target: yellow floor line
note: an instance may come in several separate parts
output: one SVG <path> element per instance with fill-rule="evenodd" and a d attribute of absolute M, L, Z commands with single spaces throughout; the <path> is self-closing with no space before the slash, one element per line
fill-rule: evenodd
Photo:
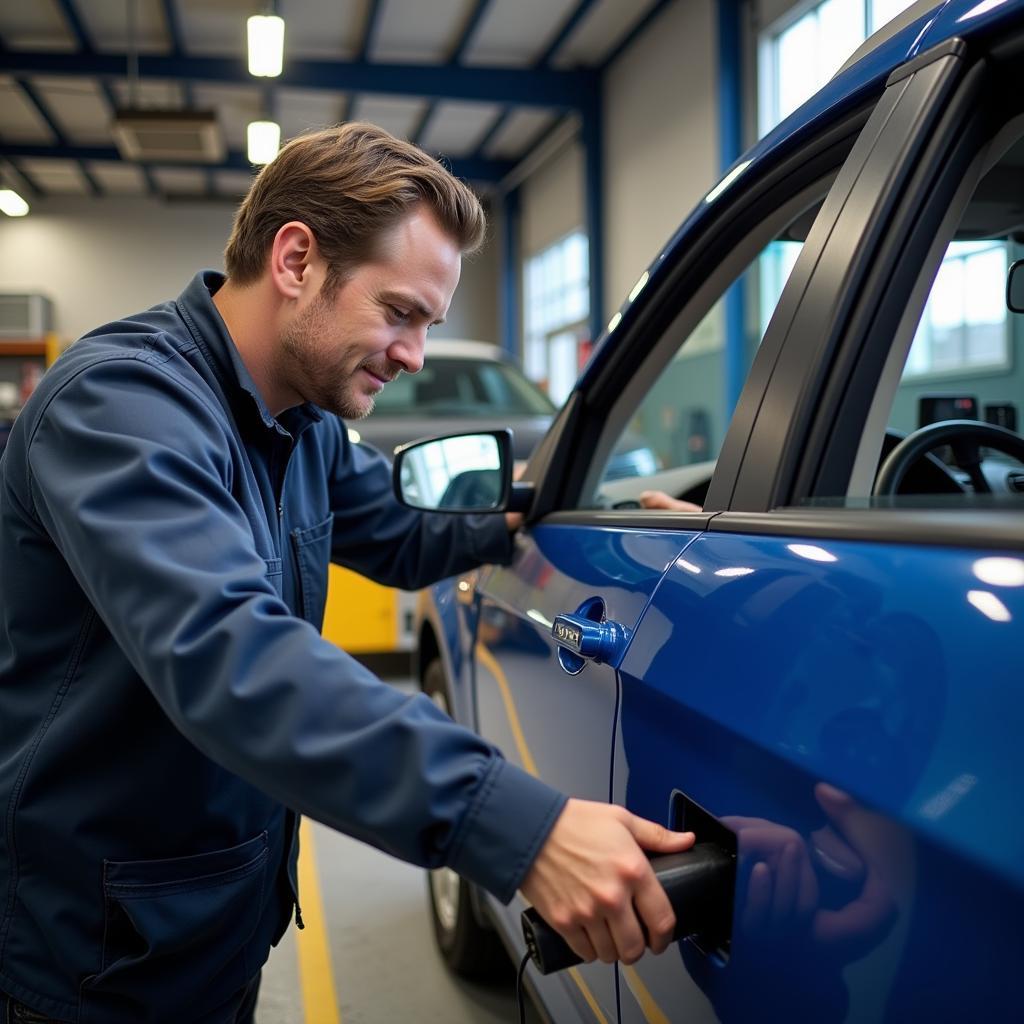
<path fill-rule="evenodd" d="M 300 855 L 298 865 L 298 877 L 304 914 L 305 928 L 295 931 L 300 981 L 305 1024 L 341 1024 L 336 988 L 334 983 L 324 909 L 320 888 L 312 826 L 309 819 L 303 817 L 300 827 Z"/>
<path fill-rule="evenodd" d="M 608 1024 L 607 1019 L 601 1010 L 594 996 L 579 973 L 578 968 L 572 967 L 569 971 L 570 976 L 580 990 L 586 1001 L 600 1024 Z"/>
<path fill-rule="evenodd" d="M 498 685 L 514 740 L 523 768 L 533 776 L 539 777 L 535 762 L 526 742 L 517 711 L 508 681 L 498 661 L 483 643 L 478 642 L 475 649 L 478 660 L 492 674 Z M 578 988 L 600 1024 L 608 1024 L 607 1019 L 601 1010 L 596 999 L 579 972 L 577 968 L 570 968 L 568 973 Z"/>
<path fill-rule="evenodd" d="M 622 971 L 627 984 L 636 999 L 645 1018 L 651 1024 L 669 1024 L 668 1018 L 655 1001 L 633 966 L 623 966 Z"/>
<path fill-rule="evenodd" d="M 508 682 L 503 671 L 495 658 L 483 644 L 478 642 L 476 648 L 478 660 L 491 672 L 497 682 L 503 701 L 515 744 L 523 767 L 529 774 L 539 777 L 535 762 L 528 748 Z"/>

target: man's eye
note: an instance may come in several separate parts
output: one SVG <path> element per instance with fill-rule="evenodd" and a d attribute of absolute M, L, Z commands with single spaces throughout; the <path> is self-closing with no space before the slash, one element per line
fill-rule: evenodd
<path fill-rule="evenodd" d="M 403 321 L 408 320 L 410 313 L 395 306 L 390 306 L 390 311 L 392 315 L 396 320 Z"/>

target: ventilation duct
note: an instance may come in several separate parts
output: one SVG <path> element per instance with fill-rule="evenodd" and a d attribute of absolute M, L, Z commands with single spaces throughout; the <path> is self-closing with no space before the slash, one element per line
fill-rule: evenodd
<path fill-rule="evenodd" d="M 132 108 L 117 110 L 112 127 L 118 150 L 126 160 L 143 162 L 223 163 L 226 155 L 224 140 L 214 111 L 183 110 L 179 111 Z"/>

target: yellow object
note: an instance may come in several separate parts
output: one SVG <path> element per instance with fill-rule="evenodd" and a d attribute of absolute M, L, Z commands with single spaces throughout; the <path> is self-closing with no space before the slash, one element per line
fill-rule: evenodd
<path fill-rule="evenodd" d="M 379 585 L 347 569 L 330 565 L 328 593 L 322 635 L 350 654 L 388 652 L 397 648 L 397 591 Z"/>
<path fill-rule="evenodd" d="M 305 1024 L 340 1024 L 341 1020 L 333 974 L 322 898 L 320 889 L 312 827 L 309 819 L 303 818 L 300 827 L 300 853 L 298 867 L 299 888 L 306 911 L 304 915 L 304 928 L 296 931 L 298 962 Z"/>

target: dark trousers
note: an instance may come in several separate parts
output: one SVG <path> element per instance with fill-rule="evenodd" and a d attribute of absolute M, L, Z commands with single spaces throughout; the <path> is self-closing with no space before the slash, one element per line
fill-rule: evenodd
<path fill-rule="evenodd" d="M 38 1013 L 0 992 L 0 1024 L 63 1024 L 54 1019 Z M 234 1024 L 253 1024 L 260 983 L 260 975 L 258 974 L 238 995 L 238 1002 L 233 1017 L 225 1019 L 225 1024 L 230 1020 Z"/>

